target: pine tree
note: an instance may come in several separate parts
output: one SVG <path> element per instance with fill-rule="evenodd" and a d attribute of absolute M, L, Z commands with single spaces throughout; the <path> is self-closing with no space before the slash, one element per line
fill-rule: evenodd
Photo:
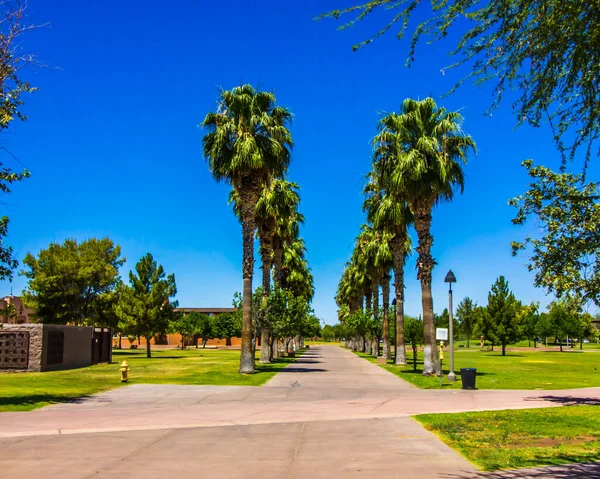
<path fill-rule="evenodd" d="M 142 336 L 146 339 L 147 357 L 151 357 L 150 339 L 155 335 L 166 333 L 169 327 L 169 323 L 174 317 L 173 307 L 177 306 L 177 302 L 170 302 L 170 298 L 174 297 L 177 292 L 174 274 L 166 276 L 163 267 L 158 264 L 148 252 L 135 266 L 136 272 L 130 271 L 129 277 L 130 285 L 122 283 L 118 287 L 119 300 L 115 311 L 120 320 L 119 327 L 126 335 Z"/>
<path fill-rule="evenodd" d="M 504 277 L 500 276 L 494 284 L 488 296 L 487 315 L 489 315 L 490 325 L 494 336 L 502 347 L 502 356 L 505 356 L 506 345 L 515 342 L 520 338 L 521 332 L 518 313 L 520 310 L 520 305 L 509 288 L 508 283 Z"/>
<path fill-rule="evenodd" d="M 476 312 L 475 310 L 477 306 L 469 297 L 465 297 L 459 304 L 456 311 L 456 317 L 459 324 L 459 329 L 466 338 L 467 342 L 467 348 L 469 348 L 471 339 L 476 323 Z"/>

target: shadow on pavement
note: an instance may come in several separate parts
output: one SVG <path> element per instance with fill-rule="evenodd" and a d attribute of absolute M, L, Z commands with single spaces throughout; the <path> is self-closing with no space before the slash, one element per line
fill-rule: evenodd
<path fill-rule="evenodd" d="M 439 478 L 450 479 L 573 479 L 577 478 L 596 479 L 600 479 L 600 463 L 577 464 L 570 464 L 559 466 L 554 466 L 531 469 L 521 469 L 506 471 L 490 472 L 470 473 L 466 472 L 463 474 L 443 474 Z"/>
<path fill-rule="evenodd" d="M 285 373 L 300 373 L 321 372 L 325 372 L 329 371 L 327 369 L 317 368 L 305 368 L 299 367 L 289 366 L 278 372 Z"/>

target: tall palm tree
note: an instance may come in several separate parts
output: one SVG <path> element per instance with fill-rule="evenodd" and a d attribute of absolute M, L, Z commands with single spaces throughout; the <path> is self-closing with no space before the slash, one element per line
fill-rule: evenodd
<path fill-rule="evenodd" d="M 291 213 L 288 217 L 279 216 L 276 227 L 274 231 L 273 240 L 274 255 L 273 258 L 273 280 L 275 284 L 281 284 L 283 271 L 283 257 L 285 248 L 294 243 L 299 237 L 300 226 L 304 221 L 304 216 L 296 210 Z"/>
<path fill-rule="evenodd" d="M 291 122 L 292 116 L 288 109 L 276 105 L 276 99 L 273 93 L 255 90 L 250 84 L 221 91 L 218 107 L 215 112 L 209 112 L 201 125 L 209 131 L 203 138 L 203 155 L 208 160 L 211 173 L 217 181 L 224 181 L 232 185 L 238 196 L 243 239 L 243 258 L 242 263 L 243 275 L 242 340 L 239 373 L 254 373 L 254 357 L 252 351 L 252 286 L 254 259 L 254 237 L 256 229 L 255 209 L 262 189 L 270 177 L 281 177 L 289 165 L 293 143 L 288 127 Z"/>
<path fill-rule="evenodd" d="M 362 299 L 365 293 L 365 282 L 367 278 L 362 268 L 358 266 L 352 261 L 346 263 L 338 288 L 335 299 L 338 306 L 338 316 L 341 322 L 345 322 L 355 313 L 361 310 L 363 305 Z M 364 351 L 366 342 L 364 337 L 354 337 L 351 341 L 351 346 L 353 350 L 361 349 Z"/>
<path fill-rule="evenodd" d="M 413 222 L 412 213 L 402 191 L 394 191 L 390 184 L 390 175 L 397 165 L 398 155 L 393 153 L 401 150 L 401 143 L 396 133 L 388 129 L 380 129 L 380 133 L 374 138 L 374 159 L 373 170 L 368 176 L 368 182 L 365 188 L 366 197 L 364 207 L 367 213 L 367 217 L 373 224 L 375 228 L 385 230 L 391 233 L 389 244 L 391 248 L 394 272 L 394 289 L 396 306 L 395 311 L 395 351 L 394 364 L 399 365 L 406 365 L 406 356 L 404 334 L 404 265 L 412 247 L 410 238 L 408 234 L 408 228 Z"/>
<path fill-rule="evenodd" d="M 295 183 L 282 179 L 273 179 L 266 184 L 256 206 L 256 214 L 258 226 L 258 234 L 260 246 L 259 250 L 262 264 L 262 279 L 263 301 L 266 305 L 271 289 L 271 272 L 273 265 L 275 235 L 279 236 L 279 230 L 295 220 L 300 199 L 298 191 L 300 187 Z M 261 350 L 260 363 L 270 363 L 270 350 L 268 346 L 270 339 L 269 319 L 266 317 L 261 329 Z"/>
<path fill-rule="evenodd" d="M 368 277 L 368 281 L 371 286 L 370 294 L 366 291 L 367 304 L 372 298 L 372 313 L 375 326 L 374 330 L 378 329 L 380 321 L 379 294 L 379 287 L 383 286 L 382 290 L 385 295 L 382 308 L 384 322 L 389 319 L 388 315 L 389 301 L 389 274 L 392 259 L 389 244 L 390 233 L 374 229 L 371 225 L 366 224 L 361 227 L 361 231 L 356 240 L 353 261 L 364 269 L 365 273 Z M 374 331 L 372 339 L 372 347 L 373 355 L 379 355 L 378 335 Z M 386 355 L 389 355 L 389 323 L 382 325 L 387 328 L 388 341 Z"/>
<path fill-rule="evenodd" d="M 431 253 L 433 239 L 431 232 L 432 210 L 438 202 L 452 199 L 455 189 L 464 190 L 464 177 L 462 167 L 466 162 L 469 151 L 477 149 L 475 143 L 471 137 L 463 132 L 461 127 L 462 117 L 458 112 L 450 112 L 443 108 L 438 108 L 432 97 L 420 101 L 406 99 L 403 103 L 399 114 L 391 113 L 380 120 L 380 131 L 393 133 L 396 139 L 387 146 L 393 150 L 389 155 L 397 162 L 390 176 L 390 187 L 407 199 L 414 217 L 414 223 L 418 238 L 417 276 L 421 284 L 424 331 L 424 360 L 423 375 L 434 375 L 439 369 L 436 347 L 431 279 L 435 261 Z"/>

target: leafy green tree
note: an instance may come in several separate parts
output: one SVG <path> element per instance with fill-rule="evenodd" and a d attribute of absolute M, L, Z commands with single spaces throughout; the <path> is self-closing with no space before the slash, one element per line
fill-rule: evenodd
<path fill-rule="evenodd" d="M 205 314 L 196 311 L 189 313 L 189 316 L 193 318 L 193 321 L 195 325 L 195 329 L 194 334 L 201 338 L 202 343 L 202 347 L 205 348 L 207 342 L 215 337 L 215 329 L 216 317 L 211 317 Z"/>
<path fill-rule="evenodd" d="M 226 338 L 226 346 L 231 346 L 231 337 L 238 337 L 241 335 L 242 321 L 241 313 L 233 313 L 225 312 L 213 317 L 214 322 L 213 325 L 213 333 L 215 338 Z"/>
<path fill-rule="evenodd" d="M 580 349 L 583 350 L 583 340 L 586 338 L 591 338 L 595 337 L 595 333 L 596 331 L 593 325 L 593 316 L 588 313 L 584 313 L 579 316 L 579 320 L 576 324 L 573 332 L 575 338 L 576 336 L 579 340 Z"/>
<path fill-rule="evenodd" d="M 389 18 L 373 36 L 355 45 L 354 50 L 370 43 L 397 25 L 397 38 L 402 40 L 413 15 L 426 20 L 416 26 L 410 46 L 407 62 L 409 66 L 415 59 L 416 46 L 422 38 L 431 41 L 452 38 L 456 45 L 448 51 L 457 60 L 441 70 L 441 74 L 455 67 L 470 66 L 472 71 L 456 83 L 451 92 L 464 82 L 471 79 L 477 87 L 492 81 L 494 92 L 492 108 L 500 104 L 505 89 L 515 88 L 518 93 L 511 106 L 520 123 L 528 123 L 536 128 L 546 119 L 553 128 L 557 145 L 562 153 L 570 152 L 572 158 L 579 147 L 583 146 L 589 160 L 593 142 L 598 139 L 600 120 L 600 77 L 597 73 L 597 66 L 600 62 L 600 54 L 594 42 L 600 35 L 599 11 L 596 4 L 558 0 L 498 0 L 490 2 L 432 0 L 428 2 L 397 0 L 372 0 L 340 10 L 335 10 L 316 18 L 338 18 L 349 15 L 355 15 L 339 29 L 348 28 L 372 14 L 389 12 Z M 419 3 L 431 3 L 425 12 L 419 12 Z M 571 146 L 566 146 L 563 142 L 572 140 Z M 465 19 L 469 21 L 464 31 Z"/>
<path fill-rule="evenodd" d="M 22 35 L 37 27 L 26 23 L 26 2 L 5 1 L 0 3 L 0 76 L 0 131 L 6 131 L 14 120 L 26 120 L 26 115 L 22 112 L 23 103 L 23 94 L 33 93 L 36 89 L 23 80 L 24 66 L 33 61 L 33 56 L 22 52 Z M 7 235 L 9 220 L 8 216 L 0 216 L 0 281 L 12 280 L 14 270 L 18 267 L 18 262 L 14 257 L 13 248 L 5 244 L 5 239 Z M 0 161 L 0 193 L 7 194 L 11 193 L 11 185 L 29 177 L 31 173 L 26 169 L 20 172 L 15 172 Z M 1 146 L 0 150 L 12 157 L 6 146 Z"/>
<path fill-rule="evenodd" d="M 2 317 L 3 321 L 1 322 L 14 323 L 18 315 L 18 312 L 16 308 L 13 304 L 8 304 L 4 307 L 0 308 L 0 317 Z"/>
<path fill-rule="evenodd" d="M 600 249 L 600 183 L 586 183 L 583 176 L 566 173 L 556 173 L 545 167 L 535 166 L 530 159 L 523 163 L 533 181 L 526 193 L 510 200 L 508 204 L 517 208 L 517 214 L 513 221 L 514 225 L 523 225 L 530 221 L 536 221 L 536 235 L 528 235 L 523 242 L 512 242 L 513 256 L 522 250 L 532 249 L 527 266 L 530 271 L 535 271 L 535 285 L 543 288 L 561 298 L 565 296 L 580 296 L 585 302 L 591 301 L 600 307 L 600 261 L 597 253 Z"/>
<path fill-rule="evenodd" d="M 554 330 L 553 327 L 552 320 L 549 314 L 543 311 L 540 315 L 535 327 L 535 334 L 541 338 L 544 338 L 546 347 L 547 347 L 547 338 L 552 335 Z"/>
<path fill-rule="evenodd" d="M 574 338 L 581 338 L 580 334 L 583 334 L 585 326 L 582 320 L 581 307 L 581 302 L 573 298 L 562 298 L 564 299 L 553 301 L 548 307 L 548 316 L 550 329 L 555 338 L 559 342 L 561 353 L 563 350 L 563 342 L 567 337 Z"/>
<path fill-rule="evenodd" d="M 521 330 L 519 320 L 519 313 L 521 306 L 512 293 L 504 276 L 500 276 L 496 281 L 488 295 L 488 303 L 486 308 L 486 312 L 489 317 L 492 335 L 502 347 L 502 356 L 505 356 L 506 345 L 516 342 L 521 336 Z"/>
<path fill-rule="evenodd" d="M 345 323 L 348 329 L 348 333 L 352 336 L 359 338 L 366 343 L 366 337 L 369 332 L 371 328 L 372 319 L 369 314 L 361 310 L 352 313 L 348 318 Z"/>
<path fill-rule="evenodd" d="M 143 336 L 146 340 L 147 357 L 151 358 L 151 349 L 150 340 L 157 334 L 165 334 L 169 328 L 169 322 L 173 320 L 174 314 L 173 308 L 178 304 L 169 300 L 177 294 L 175 279 L 173 274 L 167 276 L 162 266 L 158 265 L 151 254 L 147 253 L 138 262 L 135 267 L 135 272 L 130 270 L 129 277 L 130 284 L 120 283 L 118 289 L 119 298 L 115 311 L 119 319 L 119 327 L 127 335 Z"/>
<path fill-rule="evenodd" d="M 524 305 L 519 313 L 519 320 L 522 330 L 522 336 L 526 337 L 529 342 L 529 346 L 531 346 L 531 339 L 534 339 L 534 347 L 537 347 L 536 334 L 536 329 L 539 318 L 539 303 L 532 302 L 528 305 Z"/>
<path fill-rule="evenodd" d="M 322 328 L 321 335 L 322 340 L 329 342 L 333 341 L 335 337 L 335 332 L 334 327 L 328 324 L 327 324 Z"/>
<path fill-rule="evenodd" d="M 208 160 L 211 173 L 216 181 L 224 181 L 231 185 L 238 195 L 243 241 L 243 254 L 242 265 L 243 275 L 242 342 L 239 373 L 254 373 L 254 367 L 252 313 L 252 283 L 254 268 L 254 236 L 257 228 L 256 217 L 256 206 L 263 188 L 269 178 L 281 177 L 286 171 L 290 161 L 290 151 L 293 143 L 291 135 L 287 127 L 292 119 L 291 113 L 286 109 L 276 105 L 275 94 L 268 92 L 258 91 L 248 84 L 231 89 L 221 91 L 218 109 L 206 115 L 201 126 L 209 131 L 203 138 L 203 155 Z"/>
<path fill-rule="evenodd" d="M 470 348 L 470 341 L 472 337 L 476 323 L 477 318 L 475 310 L 477 306 L 469 297 L 465 297 L 457 306 L 456 315 L 455 314 L 459 326 L 458 330 L 463 334 L 467 341 L 467 348 Z"/>
<path fill-rule="evenodd" d="M 449 329 L 450 318 L 449 317 L 449 312 L 447 308 L 445 308 L 440 315 L 434 315 L 435 328 L 445 328 Z M 460 326 L 457 317 L 453 315 L 453 329 L 455 337 L 459 331 Z"/>
<path fill-rule="evenodd" d="M 190 314 L 186 315 L 179 312 L 173 314 L 173 318 L 169 325 L 169 331 L 181 335 L 181 350 L 185 349 L 188 342 L 192 340 L 198 329 L 197 318 Z"/>
<path fill-rule="evenodd" d="M 108 238 L 97 239 L 93 238 L 79 243 L 75 240 L 67 239 L 63 244 L 51 243 L 49 247 L 40 251 L 37 257 L 28 252 L 23 262 L 26 269 L 21 272 L 29 281 L 22 295 L 25 305 L 33 309 L 35 318 L 42 323 L 88 325 L 115 327 L 118 322 L 113 310 L 117 299 L 115 292 L 119 278 L 118 270 L 126 260 L 121 257 L 121 249 Z"/>
<path fill-rule="evenodd" d="M 413 370 L 416 371 L 417 369 L 417 351 L 418 345 L 423 343 L 423 336 L 424 330 L 423 323 L 421 319 L 417 319 L 406 316 L 404 324 L 405 332 L 404 330 L 405 338 L 406 342 L 410 344 L 412 348 L 413 354 Z"/>
<path fill-rule="evenodd" d="M 346 337 L 346 330 L 343 324 L 339 323 L 333 326 L 334 334 L 334 341 L 339 341 L 344 338 Z"/>

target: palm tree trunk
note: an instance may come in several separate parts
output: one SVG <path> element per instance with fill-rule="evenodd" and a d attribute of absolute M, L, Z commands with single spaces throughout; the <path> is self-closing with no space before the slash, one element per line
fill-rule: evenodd
<path fill-rule="evenodd" d="M 394 284 L 396 304 L 395 345 L 395 359 L 394 364 L 399 365 L 406 365 L 406 356 L 404 332 L 404 278 L 405 250 L 406 236 L 396 234 L 392 244 L 392 252 L 393 256 L 395 280 Z"/>
<path fill-rule="evenodd" d="M 379 280 L 372 281 L 373 308 L 373 318 L 375 322 L 379 322 Z M 379 356 L 379 344 L 377 341 L 377 348 L 372 348 L 372 356 Z M 374 333 L 374 339 L 377 339 Z"/>
<path fill-rule="evenodd" d="M 368 311 L 372 311 L 372 293 L 369 289 L 365 294 L 365 309 Z"/>
<path fill-rule="evenodd" d="M 430 233 L 431 229 L 431 211 L 433 206 L 432 202 L 423 201 L 425 202 L 417 202 L 414 209 L 415 228 L 418 236 L 418 245 L 416 249 L 418 256 L 417 262 L 418 270 L 417 278 L 421 281 L 422 301 L 422 307 L 424 327 L 424 356 L 423 375 L 429 376 L 439 372 L 439 361 L 436 344 L 433 305 L 431 286 L 432 271 L 435 265 L 435 262 L 431 254 L 431 249 L 433 242 L 433 238 Z"/>
<path fill-rule="evenodd" d="M 252 178 L 246 176 L 243 180 L 245 184 L 239 190 L 242 223 L 243 245 L 243 289 L 242 312 L 242 334 L 240 364 L 239 372 L 243 374 L 251 374 L 255 372 L 254 365 L 253 344 L 252 309 L 252 285 L 254 262 L 254 237 L 256 228 L 255 217 L 255 206 L 258 199 L 258 188 L 255 187 L 256 181 Z"/>
<path fill-rule="evenodd" d="M 382 304 L 383 312 L 383 356 L 387 359 L 391 359 L 391 353 L 389 331 L 389 307 L 390 285 L 390 277 L 387 273 L 383 278 L 381 285 L 382 289 L 383 297 L 383 306 Z"/>
<path fill-rule="evenodd" d="M 262 224 L 259 230 L 260 234 L 260 252 L 262 264 L 262 282 L 263 296 L 262 300 L 263 306 L 266 309 L 267 304 L 270 292 L 272 261 L 273 251 L 272 234 L 272 230 L 268 224 Z M 262 364 L 270 363 L 270 357 L 269 340 L 270 336 L 269 319 L 266 312 L 265 313 L 261 330 L 261 353 L 259 362 Z"/>
<path fill-rule="evenodd" d="M 274 284 L 281 286 L 282 277 L 283 257 L 283 243 L 279 237 L 275 236 L 273 239 L 273 280 Z"/>

